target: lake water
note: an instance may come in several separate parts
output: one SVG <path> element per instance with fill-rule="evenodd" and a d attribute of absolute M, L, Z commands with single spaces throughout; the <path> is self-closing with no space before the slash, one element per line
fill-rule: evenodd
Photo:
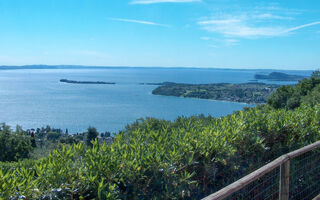
<path fill-rule="evenodd" d="M 68 128 L 70 133 L 83 132 L 90 126 L 94 126 L 100 131 L 107 131 L 116 132 L 122 129 L 128 124 L 139 118 L 154 117 L 162 119 L 173 120 L 179 116 L 188 116 L 202 114 L 220 117 L 241 109 L 246 106 L 254 106 L 238 103 L 182 98 L 151 95 L 152 90 L 158 86 L 142 85 L 138 83 L 155 83 L 168 81 L 182 83 L 244 83 L 252 80 L 255 72 L 270 72 L 270 70 L 241 70 L 219 69 L 190 69 L 184 68 L 180 69 L 174 68 L 170 69 L 164 68 L 107 68 L 95 69 L 80 68 L 78 69 L 34 69 L 0 70 L 0 122 L 4 122 L 12 126 L 19 124 L 25 129 L 41 127 L 48 125 L 52 127 L 64 129 Z M 97 81 L 116 82 L 116 85 L 91 85 L 62 83 L 58 81 L 63 78 L 72 80 L 87 81 Z M 288 73 L 295 74 L 310 75 L 311 71 L 285 71 Z"/>

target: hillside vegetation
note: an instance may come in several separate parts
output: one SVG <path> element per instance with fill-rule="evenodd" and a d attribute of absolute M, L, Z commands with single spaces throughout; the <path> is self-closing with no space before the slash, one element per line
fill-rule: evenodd
<path fill-rule="evenodd" d="M 282 108 L 293 109 L 298 107 L 303 103 L 307 104 L 312 106 L 318 104 L 320 100 L 320 72 L 318 71 L 314 71 L 310 79 L 304 79 L 301 81 L 296 85 L 292 85 L 284 86 L 280 87 L 277 91 L 272 94 L 268 100 L 268 104 L 277 109 L 278 108 Z"/>
<path fill-rule="evenodd" d="M 115 137 L 111 145 L 100 144 L 96 140 L 91 147 L 86 147 L 84 143 L 64 145 L 53 151 L 46 157 L 36 160 L 27 160 L 16 162 L 6 162 L 0 164 L 0 196 L 4 199 L 96 199 L 199 199 L 217 190 L 276 158 L 282 154 L 314 142 L 320 139 L 320 105 L 302 102 L 300 106 L 293 109 L 282 108 L 276 109 L 268 105 L 245 109 L 224 117 L 218 118 L 201 116 L 185 117 L 179 117 L 173 122 L 151 118 L 140 120 L 126 127 L 125 131 L 119 132 Z M 302 84 L 311 80 L 305 79 L 292 89 L 297 90 Z M 320 77 L 314 76 L 313 78 L 318 81 Z"/>
<path fill-rule="evenodd" d="M 262 103 L 266 103 L 267 99 L 279 86 L 274 84 L 254 83 L 231 84 L 231 83 L 205 84 L 193 84 L 171 83 L 165 83 L 152 91 L 152 94 L 159 95 L 196 98 L 217 100 L 230 101 L 234 102 L 253 103 L 257 104 Z"/>

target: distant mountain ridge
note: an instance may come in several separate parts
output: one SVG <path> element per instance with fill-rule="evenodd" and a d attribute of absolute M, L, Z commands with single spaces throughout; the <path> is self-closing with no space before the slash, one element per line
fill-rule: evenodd
<path fill-rule="evenodd" d="M 131 69 L 135 68 L 148 69 L 189 69 L 206 70 L 210 69 L 211 70 L 220 70 L 245 71 L 249 71 L 262 72 L 260 73 L 267 72 L 271 72 L 275 70 L 280 71 L 289 71 L 293 72 L 298 71 L 303 71 L 307 72 L 311 74 L 313 70 L 281 70 L 265 68 L 258 68 L 254 69 L 244 68 L 227 68 L 221 67 L 223 68 L 215 67 L 199 67 L 177 66 L 170 67 L 162 66 L 114 66 L 116 65 L 111 66 L 105 65 L 106 66 L 88 65 L 63 65 L 65 64 L 57 65 L 35 64 L 31 64 L 33 65 L 0 65 L 0 70 L 7 70 L 28 69 L 104 69 L 108 68 L 113 69 Z"/>
<path fill-rule="evenodd" d="M 1 67 L 0 65 L 0 70 L 9 70 L 26 69 L 80 69 L 78 68 L 87 69 L 99 69 L 109 67 L 109 68 L 113 68 L 126 67 L 124 66 L 115 67 L 109 66 L 94 66 L 76 65 L 28 65 L 16 66 L 2 65 Z"/>

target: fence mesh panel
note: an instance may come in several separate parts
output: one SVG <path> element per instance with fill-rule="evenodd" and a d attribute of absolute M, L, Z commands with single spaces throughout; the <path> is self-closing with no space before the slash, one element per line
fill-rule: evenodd
<path fill-rule="evenodd" d="M 289 197 L 293 200 L 307 200 L 312 199 L 320 193 L 320 149 L 315 150 L 311 151 L 304 154 L 295 158 L 290 161 L 290 193 Z"/>
<path fill-rule="evenodd" d="M 278 199 L 279 193 L 279 180 L 280 168 L 278 167 L 272 171 L 266 174 L 260 178 L 246 186 L 226 199 L 231 200 L 245 200 L 249 199 L 256 200 L 273 200 Z"/>
<path fill-rule="evenodd" d="M 290 187 L 289 200 L 311 200 L 320 194 L 320 149 L 317 148 L 313 150 L 291 159 L 290 162 Z M 280 179 L 280 166 L 274 169 L 270 172 L 249 184 L 225 199 L 230 200 L 244 200 L 248 199 L 253 200 L 274 200 L 279 199 Z"/>

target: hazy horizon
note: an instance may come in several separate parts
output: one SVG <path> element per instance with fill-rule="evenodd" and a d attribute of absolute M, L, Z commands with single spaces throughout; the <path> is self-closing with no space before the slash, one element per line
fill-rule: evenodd
<path fill-rule="evenodd" d="M 251 67 L 253 68 L 235 67 L 220 67 L 216 66 L 212 67 L 207 67 L 187 66 L 121 66 L 93 65 L 76 65 L 78 64 L 71 65 L 59 64 L 55 65 L 41 64 L 32 64 L 28 65 L 0 65 L 0 69 L 4 67 L 9 67 L 4 69 L 9 69 L 11 66 L 14 70 L 15 69 L 14 67 L 22 68 L 31 69 L 40 69 L 38 68 L 31 68 L 34 67 L 39 67 L 45 69 L 47 69 L 44 67 L 48 67 L 48 69 L 56 67 L 69 68 L 120 68 L 118 69 L 125 68 L 153 68 L 176 69 L 180 69 L 178 68 L 185 69 L 210 69 L 215 70 L 213 69 L 230 70 L 247 70 L 264 71 L 262 70 L 269 71 L 312 71 L 319 70 L 319 67 L 313 68 L 300 69 L 298 68 L 270 68 L 272 67 L 266 68 L 258 68 Z"/>

